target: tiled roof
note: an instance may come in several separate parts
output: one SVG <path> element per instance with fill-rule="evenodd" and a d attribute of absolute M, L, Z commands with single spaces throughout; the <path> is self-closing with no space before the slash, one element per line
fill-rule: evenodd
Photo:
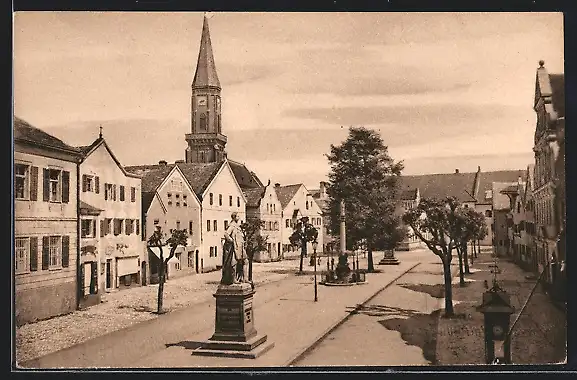
<path fill-rule="evenodd" d="M 25 121 L 15 116 L 14 117 L 14 141 L 20 141 L 27 142 L 46 147 L 69 151 L 69 152 L 78 154 L 79 153 L 77 149 L 65 143 L 61 140 L 45 132 L 38 128 L 31 125 Z"/>
<path fill-rule="evenodd" d="M 557 117 L 565 117 L 565 93 L 564 78 L 564 74 L 549 74 L 549 78 L 551 86 L 552 97 L 552 101 L 553 107 L 557 113 Z"/>
<path fill-rule="evenodd" d="M 224 162 L 206 163 L 184 163 L 160 165 L 149 165 L 129 166 L 125 168 L 128 172 L 141 175 L 142 179 L 143 204 L 145 203 L 144 194 L 149 193 L 153 194 L 176 164 L 192 187 L 197 196 L 201 199 L 202 194 L 212 179 L 216 174 Z M 146 207 L 150 204 L 153 198 L 150 198 Z"/>
<path fill-rule="evenodd" d="M 401 199 L 404 200 L 416 200 L 417 196 L 417 188 L 412 189 L 404 190 L 403 190 L 401 195 Z"/>
<path fill-rule="evenodd" d="M 287 206 L 290 201 L 291 200 L 302 185 L 303 184 L 292 184 L 294 185 L 290 185 L 275 187 L 275 191 L 283 209 Z"/>
<path fill-rule="evenodd" d="M 517 182 L 519 177 L 524 177 L 524 170 L 514 170 L 510 171 L 504 171 L 482 172 L 480 174 L 478 191 L 475 195 L 477 199 L 477 203 L 482 204 L 491 204 L 493 199 L 485 197 L 486 192 L 493 189 L 493 182 L 509 182 L 507 183 Z"/>
<path fill-rule="evenodd" d="M 242 189 L 251 188 L 260 188 L 265 187 L 255 173 L 249 170 L 245 165 L 235 161 L 228 159 L 229 164 L 232 170 L 237 181 Z"/>
<path fill-rule="evenodd" d="M 141 189 L 142 193 L 150 192 L 154 193 L 158 187 L 164 180 L 174 167 L 174 163 L 169 165 L 153 165 L 145 167 L 141 166 L 130 166 L 125 168 L 129 173 L 138 174 L 142 176 L 141 183 Z"/>
<path fill-rule="evenodd" d="M 211 86 L 220 88 L 220 84 L 217 73 L 214 60 L 207 18 L 204 17 L 200 46 L 196 70 L 192 86 L 195 87 L 204 87 Z"/>
<path fill-rule="evenodd" d="M 518 193 L 519 187 L 518 189 L 518 184 L 513 184 L 515 185 L 509 185 L 499 191 L 502 193 Z"/>
<path fill-rule="evenodd" d="M 262 198 L 264 194 L 264 189 L 260 188 L 254 188 L 250 189 L 243 189 L 243 192 L 245 196 L 247 201 L 246 205 L 249 207 L 258 207 Z"/>
<path fill-rule="evenodd" d="M 81 152 L 83 156 L 85 156 L 95 147 L 103 141 L 103 138 L 99 137 L 90 145 L 86 146 L 77 146 L 76 148 Z"/>
<path fill-rule="evenodd" d="M 405 191 L 418 188 L 420 192 L 421 198 L 434 198 L 441 199 L 450 196 L 454 196 L 461 202 L 470 202 L 474 201 L 472 195 L 475 173 L 450 173 L 448 174 L 436 174 L 426 175 L 404 176 L 400 176 L 401 191 Z"/>
<path fill-rule="evenodd" d="M 492 200 L 493 210 L 508 210 L 510 207 L 510 201 L 507 195 L 501 193 L 502 190 L 510 186 L 518 186 L 513 182 L 492 182 Z"/>
<path fill-rule="evenodd" d="M 142 192 L 142 198 L 141 203 L 142 201 L 142 207 L 143 213 L 146 213 L 155 196 L 156 193 L 154 192 Z"/>
<path fill-rule="evenodd" d="M 80 201 L 80 207 L 81 213 L 84 212 L 88 213 L 89 214 L 99 214 L 99 213 L 104 210 L 95 207 L 81 200 Z"/>
<path fill-rule="evenodd" d="M 224 162 L 204 163 L 178 163 L 177 165 L 193 188 L 199 199 L 202 199 L 202 195 L 216 174 L 224 163 Z"/>

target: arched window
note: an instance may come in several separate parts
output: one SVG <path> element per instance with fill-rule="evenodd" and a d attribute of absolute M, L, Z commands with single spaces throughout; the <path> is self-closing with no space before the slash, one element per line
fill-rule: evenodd
<path fill-rule="evenodd" d="M 206 114 L 202 113 L 200 116 L 200 129 L 204 130 L 208 129 L 207 128 Z"/>

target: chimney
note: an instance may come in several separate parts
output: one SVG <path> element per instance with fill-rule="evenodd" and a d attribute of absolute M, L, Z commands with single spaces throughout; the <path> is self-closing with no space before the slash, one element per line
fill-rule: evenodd
<path fill-rule="evenodd" d="M 478 168 L 477 172 L 481 172 L 481 168 L 479 165 Z"/>
<path fill-rule="evenodd" d="M 457 169 L 459 168 L 455 169 L 455 174 L 459 174 L 459 169 Z"/>
<path fill-rule="evenodd" d="M 161 160 L 157 163 L 162 166 L 166 166 L 167 165 L 167 161 L 163 160 Z"/>
<path fill-rule="evenodd" d="M 281 186 L 280 183 L 275 183 L 275 188 L 279 188 Z"/>

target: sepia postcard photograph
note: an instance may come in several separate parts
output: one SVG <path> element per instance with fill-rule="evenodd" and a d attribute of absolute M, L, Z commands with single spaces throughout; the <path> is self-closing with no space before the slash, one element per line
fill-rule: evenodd
<path fill-rule="evenodd" d="M 560 365 L 567 364 L 567 285 L 566 256 L 564 16 L 559 12 L 230 12 L 20 11 L 13 12 L 12 241 L 12 369 L 17 371 L 99 369 L 166 370 L 316 368 L 416 368 L 427 371 L 449 366 L 481 366 L 489 370 L 519 365 Z"/>

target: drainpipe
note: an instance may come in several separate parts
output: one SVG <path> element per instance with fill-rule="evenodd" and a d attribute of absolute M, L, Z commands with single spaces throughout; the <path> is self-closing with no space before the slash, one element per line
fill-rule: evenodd
<path fill-rule="evenodd" d="M 76 297 L 76 310 L 80 309 L 81 288 L 82 280 L 80 276 L 81 272 L 80 253 L 80 238 L 81 234 L 80 227 L 80 166 L 81 158 L 76 163 L 76 215 L 76 228 L 77 232 L 76 247 L 76 282 L 77 286 Z"/>

